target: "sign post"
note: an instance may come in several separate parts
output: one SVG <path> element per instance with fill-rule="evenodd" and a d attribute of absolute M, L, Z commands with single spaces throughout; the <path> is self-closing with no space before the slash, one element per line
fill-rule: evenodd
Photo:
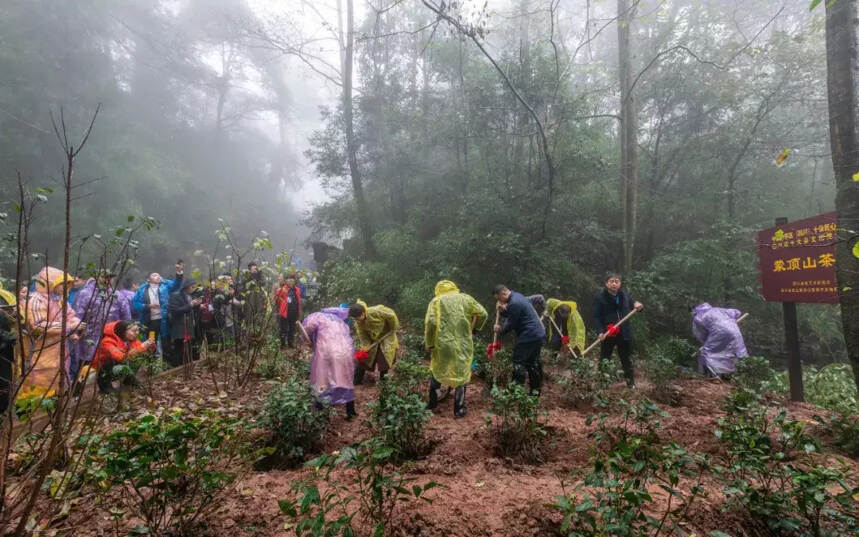
<path fill-rule="evenodd" d="M 758 247 L 761 277 L 761 291 L 765 300 L 783 303 L 785 337 L 789 360 L 788 364 L 791 401 L 804 401 L 796 302 L 838 303 L 835 267 L 835 241 L 837 214 L 832 212 L 789 223 L 787 218 L 777 218 L 773 228 L 763 230 L 758 233 Z"/>

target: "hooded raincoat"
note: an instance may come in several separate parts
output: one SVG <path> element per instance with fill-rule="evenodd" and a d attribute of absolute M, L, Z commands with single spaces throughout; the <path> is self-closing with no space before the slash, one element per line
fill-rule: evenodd
<path fill-rule="evenodd" d="M 79 363 L 88 363 L 92 361 L 102 332 L 106 323 L 123 320 L 129 322 L 132 318 L 130 304 L 125 300 L 113 288 L 103 289 L 99 288 L 95 279 L 90 278 L 78 292 L 72 305 L 78 318 L 87 323 L 86 332 L 75 345 L 75 356 Z"/>
<path fill-rule="evenodd" d="M 435 286 L 435 296 L 429 303 L 425 318 L 425 346 L 431 349 L 431 370 L 434 378 L 442 385 L 456 387 L 469 384 L 471 376 L 471 364 L 473 360 L 472 320 L 476 329 L 482 329 L 488 317 L 487 310 L 472 297 L 459 291 L 453 281 L 441 280 Z"/>
<path fill-rule="evenodd" d="M 699 354 L 699 369 L 701 373 L 707 372 L 717 375 L 731 374 L 735 371 L 737 359 L 748 355 L 737 321 L 741 315 L 740 310 L 714 307 L 707 303 L 703 303 L 695 307 L 692 326 L 694 336 L 703 344 Z"/>
<path fill-rule="evenodd" d="M 389 307 L 382 305 L 368 307 L 366 303 L 358 299 L 356 303 L 362 306 L 366 314 L 363 320 L 355 320 L 355 325 L 358 344 L 361 348 L 366 350 L 372 345 L 380 341 L 383 336 L 389 336 L 374 347 L 367 360 L 365 367 L 371 371 L 374 367 L 377 359 L 381 353 L 390 368 L 394 364 L 399 346 L 397 334 L 400 325 L 396 313 Z"/>
<path fill-rule="evenodd" d="M 59 385 L 61 345 L 67 344 L 67 337 L 77 331 L 80 322 L 72 307 L 68 306 L 66 313 L 66 332 L 62 333 L 62 284 L 72 284 L 73 278 L 59 269 L 52 267 L 45 267 L 37 275 L 34 292 L 29 295 L 25 310 L 26 314 L 25 323 L 27 334 L 24 340 L 25 364 L 25 377 L 18 395 L 19 400 L 34 396 L 45 397 L 52 397 Z M 69 355 L 66 351 L 66 371 L 68 371 Z"/>
<path fill-rule="evenodd" d="M 354 366 L 352 340 L 349 328 L 345 321 L 348 317 L 348 308 L 327 308 L 319 312 L 313 313 L 306 317 L 302 324 L 313 345 L 314 352 L 311 363 L 310 382 L 315 397 L 328 400 L 332 404 L 345 404 L 354 400 Z"/>
<path fill-rule="evenodd" d="M 553 320 L 557 308 L 563 305 L 569 306 L 571 310 L 571 314 L 567 319 L 566 331 L 572 345 L 582 351 L 586 348 L 586 332 L 583 320 L 577 309 L 577 303 L 573 301 L 563 301 L 558 299 L 550 298 L 547 302 L 547 313 Z M 550 322 L 548 328 L 548 341 L 552 343 L 554 335 L 554 325 Z M 563 330 L 564 327 L 558 326 Z"/>

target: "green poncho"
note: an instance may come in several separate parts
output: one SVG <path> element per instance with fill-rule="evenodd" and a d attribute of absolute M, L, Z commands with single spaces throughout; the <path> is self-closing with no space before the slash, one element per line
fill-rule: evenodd
<path fill-rule="evenodd" d="M 471 296 L 461 293 L 453 282 L 443 279 L 435 285 L 435 298 L 429 303 L 425 319 L 425 341 L 427 348 L 431 349 L 431 370 L 434 378 L 443 385 L 453 387 L 469 384 L 471 376 L 471 365 L 473 358 L 472 326 L 481 330 L 487 319 L 488 315 L 485 309 Z"/>
<path fill-rule="evenodd" d="M 377 342 L 384 336 L 389 335 L 371 351 L 366 365 L 367 369 L 373 369 L 379 353 L 383 355 L 389 366 L 393 366 L 395 361 L 398 348 L 398 340 L 396 332 L 399 328 L 399 321 L 395 312 L 389 307 L 382 305 L 369 307 L 362 301 L 358 299 L 357 303 L 364 307 L 366 315 L 364 319 L 355 323 L 358 345 L 363 349 L 367 349 L 372 345 Z"/>
<path fill-rule="evenodd" d="M 572 311 L 567 319 L 567 334 L 570 338 L 571 345 L 578 348 L 579 352 L 583 351 L 586 347 L 586 333 L 584 323 L 578 311 L 576 302 L 572 301 L 563 301 L 551 298 L 547 300 L 547 314 L 554 319 L 555 312 L 560 305 L 568 305 Z M 550 321 L 548 331 L 548 340 L 551 344 L 553 337 L 554 327 Z"/>

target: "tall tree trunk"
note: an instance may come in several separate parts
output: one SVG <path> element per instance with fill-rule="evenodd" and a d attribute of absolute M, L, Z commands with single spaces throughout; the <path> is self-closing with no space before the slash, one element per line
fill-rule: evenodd
<path fill-rule="evenodd" d="M 353 121 L 352 80 L 354 42 L 353 0 L 346 0 L 346 35 L 343 59 L 343 105 L 346 136 L 347 153 L 353 190 L 353 195 L 356 203 L 361 237 L 364 247 L 364 254 L 368 257 L 375 257 L 375 250 L 372 240 L 372 228 L 358 163 Z"/>
<path fill-rule="evenodd" d="M 859 220 L 859 183 L 852 178 L 859 172 L 859 65 L 859 11 L 856 0 L 839 0 L 835 2 L 826 2 L 826 39 L 828 94 L 831 150 L 837 189 L 835 202 L 838 215 L 838 230 L 853 230 Z M 856 291 L 859 287 L 859 259 L 852 254 L 852 249 L 857 239 L 854 234 L 838 231 L 839 241 L 836 249 L 838 286 L 843 328 L 848 355 L 853 369 L 855 381 L 859 389 L 859 296 Z"/>
<path fill-rule="evenodd" d="M 621 155 L 620 170 L 623 247 L 623 270 L 628 273 L 632 268 L 636 224 L 638 188 L 637 122 L 634 99 L 631 91 L 632 79 L 631 64 L 630 27 L 634 12 L 628 0 L 618 0 L 617 8 L 619 77 L 621 109 L 620 136 Z"/>

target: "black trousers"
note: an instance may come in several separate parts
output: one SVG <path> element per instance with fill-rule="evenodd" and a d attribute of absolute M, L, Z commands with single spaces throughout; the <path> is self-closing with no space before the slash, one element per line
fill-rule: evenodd
<path fill-rule="evenodd" d="M 353 380 L 353 384 L 362 386 L 366 371 L 372 371 L 377 369 L 379 372 L 379 380 L 381 381 L 385 376 L 390 367 L 386 359 L 378 345 L 373 349 L 372 354 L 365 362 L 356 362 Z M 369 368 L 368 364 L 373 366 Z"/>
<path fill-rule="evenodd" d="M 543 379 L 543 372 L 540 354 L 543 342 L 540 341 L 521 344 L 517 343 L 513 350 L 513 370 L 512 379 L 516 384 L 524 385 L 527 375 L 528 381 L 529 391 L 531 395 L 539 395 L 541 390 Z"/>
<path fill-rule="evenodd" d="M 614 348 L 617 347 L 621 363 L 627 383 L 630 387 L 635 385 L 633 364 L 631 360 L 632 342 L 627 340 L 622 339 L 622 337 L 605 338 L 601 344 L 601 359 L 610 359 Z"/>
<path fill-rule="evenodd" d="M 294 344 L 296 329 L 295 323 L 299 320 L 296 317 L 279 317 L 279 331 L 282 347 L 288 346 L 290 348 L 294 348 L 295 344 Z"/>
<path fill-rule="evenodd" d="M 185 341 L 182 339 L 173 339 L 170 352 L 167 354 L 165 350 L 166 361 L 173 367 L 176 367 L 184 365 L 186 347 L 189 354 L 188 358 L 191 360 L 198 360 L 198 349 L 194 344 L 193 340 Z"/>
<path fill-rule="evenodd" d="M 463 385 L 456 388 L 454 394 L 454 417 L 464 417 L 467 411 L 466 404 L 466 385 Z M 436 408 L 439 401 L 438 392 L 442 387 L 441 383 L 437 381 L 434 377 L 431 376 L 429 386 L 429 398 L 427 408 L 431 410 Z"/>

